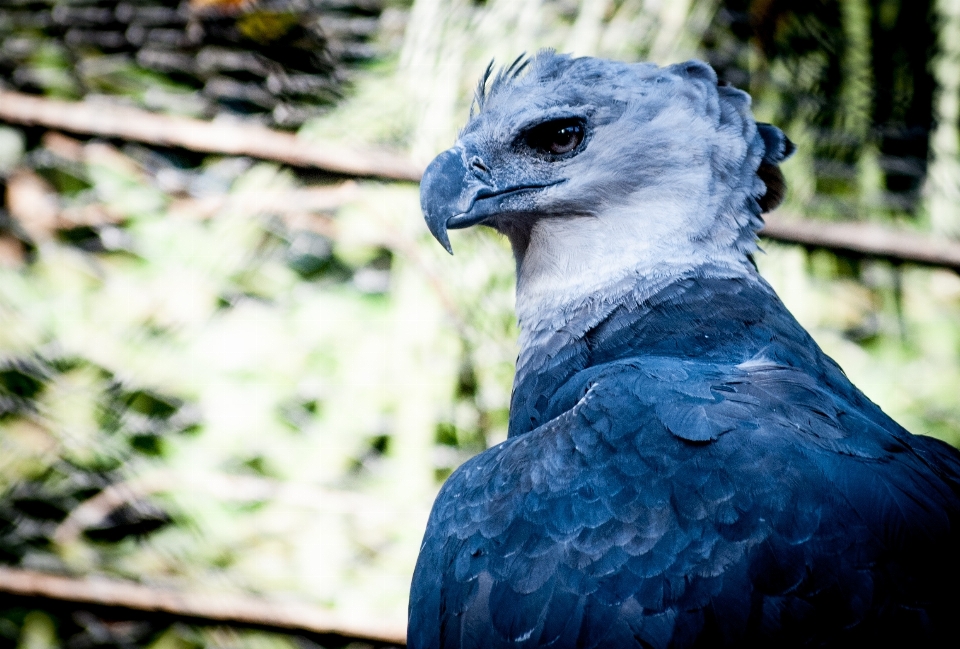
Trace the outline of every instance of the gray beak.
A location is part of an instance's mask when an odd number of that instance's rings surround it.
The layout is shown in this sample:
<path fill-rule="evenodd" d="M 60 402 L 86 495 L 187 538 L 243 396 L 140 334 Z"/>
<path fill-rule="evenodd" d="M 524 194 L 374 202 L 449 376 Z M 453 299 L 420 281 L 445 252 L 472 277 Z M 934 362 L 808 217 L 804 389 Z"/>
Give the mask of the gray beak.
<path fill-rule="evenodd" d="M 510 182 L 498 183 L 493 174 L 478 156 L 473 155 L 467 163 L 468 152 L 458 146 L 440 154 L 430 163 L 423 175 L 420 186 L 421 206 L 429 230 L 445 249 L 452 254 L 447 230 L 466 228 L 503 215 L 517 212 L 517 197 L 537 192 L 564 181 L 561 179 L 544 181 L 538 180 L 528 182 L 522 178 L 510 178 Z"/>
<path fill-rule="evenodd" d="M 428 228 L 433 235 L 449 253 L 453 254 L 448 235 L 448 223 L 452 217 L 466 210 L 460 208 L 461 198 L 467 189 L 466 175 L 468 171 L 463 161 L 463 157 L 459 149 L 450 149 L 438 155 L 425 170 L 420 185 L 421 206 Z M 468 208 L 474 201 L 470 200 L 468 205 L 463 207 Z"/>

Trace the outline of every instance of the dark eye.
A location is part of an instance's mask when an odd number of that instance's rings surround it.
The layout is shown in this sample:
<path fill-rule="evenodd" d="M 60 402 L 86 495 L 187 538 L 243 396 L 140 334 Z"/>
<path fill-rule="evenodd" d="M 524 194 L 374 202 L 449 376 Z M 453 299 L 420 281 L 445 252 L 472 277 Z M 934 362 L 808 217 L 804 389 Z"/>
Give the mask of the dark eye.
<path fill-rule="evenodd" d="M 528 130 L 525 135 L 525 142 L 531 148 L 541 153 L 557 155 L 568 153 L 577 149 L 584 139 L 585 129 L 583 122 L 579 119 L 573 118 L 566 118 L 543 123 Z"/>

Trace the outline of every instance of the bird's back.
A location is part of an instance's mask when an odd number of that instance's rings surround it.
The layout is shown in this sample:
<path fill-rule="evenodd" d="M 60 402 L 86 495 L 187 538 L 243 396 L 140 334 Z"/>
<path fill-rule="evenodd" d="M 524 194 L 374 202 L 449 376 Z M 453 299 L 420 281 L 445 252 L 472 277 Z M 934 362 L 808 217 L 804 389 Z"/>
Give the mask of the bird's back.
<path fill-rule="evenodd" d="M 955 581 L 960 572 L 954 550 L 960 518 L 960 461 L 955 450 L 935 440 L 910 435 L 861 394 L 817 347 L 762 281 L 699 278 L 677 281 L 647 300 L 625 300 L 596 317 L 583 334 L 555 345 L 538 345 L 539 355 L 522 359 L 516 383 L 509 440 L 468 461 L 448 480 L 435 504 L 413 581 L 409 637 L 410 647 L 602 647 L 847 646 L 856 641 L 940 646 L 957 637 Z"/>

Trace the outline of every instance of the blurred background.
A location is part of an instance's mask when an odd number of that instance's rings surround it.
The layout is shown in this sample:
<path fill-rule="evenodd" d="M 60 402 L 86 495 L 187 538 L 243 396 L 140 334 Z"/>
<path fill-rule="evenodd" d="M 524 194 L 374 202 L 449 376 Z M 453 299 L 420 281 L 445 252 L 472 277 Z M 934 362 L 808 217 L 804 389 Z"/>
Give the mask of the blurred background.
<path fill-rule="evenodd" d="M 853 234 L 876 232 L 946 250 L 960 233 L 960 3 L 955 0 L 29 0 L 2 0 L 0 18 L 0 644 L 28 649 L 379 646 L 402 643 L 408 586 L 430 505 L 441 483 L 464 459 L 505 438 L 517 332 L 513 312 L 513 261 L 506 243 L 488 231 L 456 232 L 450 258 L 428 234 L 420 217 L 416 177 L 433 155 L 451 145 L 466 119 L 475 84 L 491 58 L 502 64 L 545 47 L 571 53 L 668 64 L 696 57 L 712 63 L 721 78 L 752 93 L 757 118 L 783 127 L 799 150 L 784 166 L 789 198 L 769 220 L 815 233 L 842 224 Z M 899 253 L 875 255 L 826 242 L 763 239 L 759 267 L 800 321 L 867 395 L 911 431 L 960 444 L 960 262 L 917 261 Z M 180 593 L 165 610 L 134 602 L 153 593 Z M 267 621 L 269 611 L 284 611 L 286 623 Z M 268 144 L 232 147 L 244 137 Z"/>

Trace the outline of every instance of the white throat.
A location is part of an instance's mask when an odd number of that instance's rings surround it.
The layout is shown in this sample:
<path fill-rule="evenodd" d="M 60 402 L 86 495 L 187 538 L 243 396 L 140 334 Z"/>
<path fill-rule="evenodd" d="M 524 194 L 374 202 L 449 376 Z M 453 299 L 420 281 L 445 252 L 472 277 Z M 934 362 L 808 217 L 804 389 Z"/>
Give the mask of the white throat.
<path fill-rule="evenodd" d="M 715 206 L 686 204 L 675 200 L 646 200 L 629 207 L 610 208 L 594 216 L 544 219 L 535 224 L 518 273 L 516 310 L 522 332 L 521 347 L 533 337 L 558 331 L 593 311 L 605 313 L 629 294 L 643 300 L 673 281 L 689 276 L 754 276 L 755 271 L 744 253 L 735 244 L 739 233 L 731 227 L 728 233 L 719 228 Z M 701 235 L 709 231 L 709 238 Z"/>

